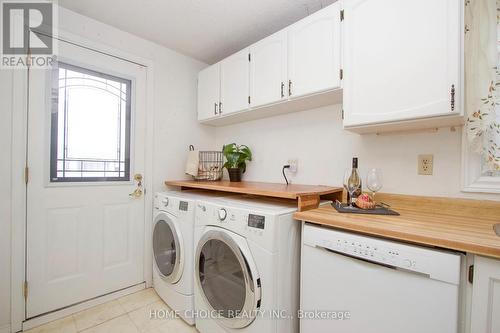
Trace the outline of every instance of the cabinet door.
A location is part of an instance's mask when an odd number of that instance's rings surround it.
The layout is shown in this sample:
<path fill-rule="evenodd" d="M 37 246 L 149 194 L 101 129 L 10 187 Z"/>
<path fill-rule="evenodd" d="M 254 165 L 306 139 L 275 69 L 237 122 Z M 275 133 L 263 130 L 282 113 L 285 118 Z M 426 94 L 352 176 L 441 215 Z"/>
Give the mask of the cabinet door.
<path fill-rule="evenodd" d="M 337 2 L 309 16 L 289 27 L 288 32 L 288 75 L 290 87 L 291 98 L 323 91 L 340 87 L 340 37 L 340 3 Z"/>
<path fill-rule="evenodd" d="M 492 259 L 476 256 L 474 263 L 474 277 L 472 297 L 471 316 L 471 332 L 492 333 L 500 332 L 500 261 Z"/>
<path fill-rule="evenodd" d="M 249 49 L 247 48 L 221 61 L 221 101 L 222 103 L 220 111 L 222 115 L 240 111 L 248 109 L 249 105 Z"/>
<path fill-rule="evenodd" d="M 251 60 L 250 63 L 250 85 L 251 107 L 255 107 L 280 101 L 287 98 L 287 39 L 287 35 L 286 31 L 281 31 L 262 40 L 250 47 Z"/>
<path fill-rule="evenodd" d="M 199 72 L 198 79 L 198 120 L 206 120 L 219 116 L 220 88 L 220 68 L 219 64 L 215 64 Z"/>
<path fill-rule="evenodd" d="M 344 78 L 343 82 L 345 126 L 392 122 L 445 115 L 456 115 L 461 112 L 460 93 L 462 14 L 463 0 L 350 0 L 344 2 L 343 41 L 343 60 Z"/>

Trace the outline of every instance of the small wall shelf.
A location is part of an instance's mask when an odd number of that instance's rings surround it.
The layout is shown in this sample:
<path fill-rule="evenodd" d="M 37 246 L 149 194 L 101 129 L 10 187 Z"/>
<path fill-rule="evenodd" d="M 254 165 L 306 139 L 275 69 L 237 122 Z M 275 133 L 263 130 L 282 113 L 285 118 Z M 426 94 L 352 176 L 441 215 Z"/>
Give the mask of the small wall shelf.
<path fill-rule="evenodd" d="M 320 200 L 322 199 L 335 201 L 337 199 L 341 200 L 343 189 L 338 187 L 333 187 L 321 185 L 306 185 L 292 184 L 288 185 L 276 183 L 254 182 L 232 182 L 224 180 L 220 181 L 203 181 L 181 180 L 175 181 L 165 181 L 165 185 L 170 186 L 181 187 L 181 189 L 201 189 L 226 192 L 245 194 L 278 198 L 297 200 L 298 207 L 298 211 L 303 211 L 319 207 Z"/>

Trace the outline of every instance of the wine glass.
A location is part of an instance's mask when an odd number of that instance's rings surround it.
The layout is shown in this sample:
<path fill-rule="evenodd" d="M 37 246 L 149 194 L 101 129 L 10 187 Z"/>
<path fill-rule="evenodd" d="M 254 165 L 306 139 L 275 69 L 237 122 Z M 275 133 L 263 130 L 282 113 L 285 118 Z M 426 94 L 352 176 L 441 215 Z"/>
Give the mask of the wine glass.
<path fill-rule="evenodd" d="M 344 187 L 349 194 L 351 199 L 349 203 L 349 208 L 354 208 L 353 200 L 352 199 L 355 192 L 360 188 L 361 184 L 361 180 L 355 171 L 354 174 L 352 169 L 346 169 L 344 176 Z"/>
<path fill-rule="evenodd" d="M 367 177 L 366 183 L 367 187 L 372 193 L 372 198 L 375 203 L 375 196 L 376 192 L 380 191 L 383 185 L 383 178 L 381 169 L 375 168 L 369 170 Z"/>

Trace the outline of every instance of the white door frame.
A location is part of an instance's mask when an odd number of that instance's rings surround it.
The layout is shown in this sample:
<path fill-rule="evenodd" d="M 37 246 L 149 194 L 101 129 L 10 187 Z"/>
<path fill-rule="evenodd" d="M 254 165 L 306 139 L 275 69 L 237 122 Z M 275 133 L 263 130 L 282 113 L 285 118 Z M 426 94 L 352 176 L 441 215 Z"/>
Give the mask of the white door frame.
<path fill-rule="evenodd" d="M 13 78 L 12 115 L 12 167 L 11 171 L 12 187 L 12 217 L 11 222 L 12 228 L 11 259 L 11 332 L 16 332 L 22 330 L 22 324 L 25 319 L 25 302 L 23 292 L 23 286 L 26 274 L 26 211 L 27 207 L 26 198 L 26 185 L 24 179 L 24 173 L 27 151 L 27 95 L 28 83 L 26 70 L 14 70 Z M 153 195 L 153 158 L 154 90 L 153 61 L 88 39 L 59 29 L 58 39 L 68 42 L 132 62 L 142 65 L 146 68 L 146 122 L 147 126 L 145 142 L 145 177 L 144 181 L 145 195 L 144 271 L 144 279 L 147 288 L 152 285 L 151 225 L 152 217 Z"/>

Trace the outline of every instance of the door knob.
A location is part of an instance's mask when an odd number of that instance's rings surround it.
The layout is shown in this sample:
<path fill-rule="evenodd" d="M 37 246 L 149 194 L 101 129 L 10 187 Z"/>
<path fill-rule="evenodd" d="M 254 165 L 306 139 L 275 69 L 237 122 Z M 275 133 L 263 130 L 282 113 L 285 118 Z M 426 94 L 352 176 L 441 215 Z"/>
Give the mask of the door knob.
<path fill-rule="evenodd" d="M 143 178 L 142 174 L 135 174 L 133 178 L 137 182 L 137 186 L 135 190 L 131 193 L 130 192 L 129 196 L 135 198 L 140 198 L 143 194 L 143 183 L 142 185 Z"/>

